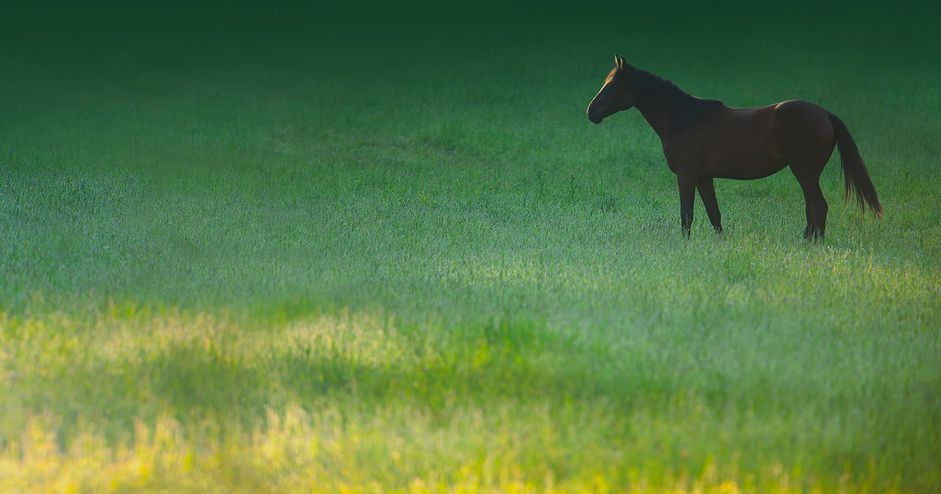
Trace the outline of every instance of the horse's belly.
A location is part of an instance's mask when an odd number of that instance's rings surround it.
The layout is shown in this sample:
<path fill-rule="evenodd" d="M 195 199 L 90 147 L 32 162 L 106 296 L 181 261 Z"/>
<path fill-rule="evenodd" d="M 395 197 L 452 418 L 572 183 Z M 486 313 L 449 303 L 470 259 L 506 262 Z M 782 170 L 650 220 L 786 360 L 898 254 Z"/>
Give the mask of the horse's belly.
<path fill-rule="evenodd" d="M 778 172 L 786 166 L 786 162 L 780 157 L 772 156 L 763 152 L 754 152 L 750 153 L 744 153 L 734 156 L 730 156 L 715 161 L 708 166 L 707 170 L 712 177 L 746 180 L 763 178 Z"/>

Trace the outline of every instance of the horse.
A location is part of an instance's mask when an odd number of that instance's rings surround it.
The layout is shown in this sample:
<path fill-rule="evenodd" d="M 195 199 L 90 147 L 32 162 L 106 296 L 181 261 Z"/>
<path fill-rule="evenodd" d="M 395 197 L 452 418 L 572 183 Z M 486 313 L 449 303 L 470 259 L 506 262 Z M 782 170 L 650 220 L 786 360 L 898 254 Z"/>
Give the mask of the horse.
<path fill-rule="evenodd" d="M 820 106 L 802 100 L 791 100 L 756 108 L 729 108 L 722 101 L 696 98 L 665 79 L 626 63 L 622 56 L 615 56 L 615 65 L 587 109 L 588 119 L 597 125 L 612 114 L 635 107 L 661 139 L 663 151 L 670 170 L 676 175 L 679 190 L 681 225 L 684 236 L 689 238 L 693 217 L 693 205 L 697 189 L 716 233 L 722 233 L 721 218 L 713 182 L 715 178 L 750 180 L 767 177 L 789 166 L 802 189 L 805 202 L 806 224 L 803 235 L 808 240 L 824 239 L 828 206 L 818 181 L 835 147 L 839 148 L 844 176 L 845 196 L 854 195 L 864 215 L 867 204 L 878 219 L 882 217 L 882 208 L 877 193 L 856 145 L 846 126 L 840 118 Z"/>

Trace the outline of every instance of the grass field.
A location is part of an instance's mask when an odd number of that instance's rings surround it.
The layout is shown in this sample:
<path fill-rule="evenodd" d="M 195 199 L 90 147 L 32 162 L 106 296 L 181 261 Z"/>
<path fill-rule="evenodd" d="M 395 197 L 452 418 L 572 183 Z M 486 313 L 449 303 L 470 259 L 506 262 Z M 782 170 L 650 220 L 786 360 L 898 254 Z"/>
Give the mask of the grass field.
<path fill-rule="evenodd" d="M 478 21 L 410 30 L 407 36 L 377 28 L 372 43 L 358 44 L 334 32 L 334 49 L 290 31 L 256 40 L 210 33 L 190 43 L 137 32 L 130 21 L 111 38 L 56 31 L 48 45 L 3 51 L 0 95 L 0 492 L 938 492 L 941 488 L 941 99 L 941 58 L 925 15 L 867 11 L 842 22 L 834 14 L 790 31 L 785 22 L 731 32 L 736 20 L 670 22 L 648 12 L 647 27 L 599 32 L 552 16 L 524 32 L 498 22 L 480 39 Z M 713 235 L 698 198 L 691 240 L 681 238 L 676 186 L 654 134 L 635 110 L 591 126 L 583 112 L 617 53 L 699 95 L 746 107 L 798 97 L 817 102 L 843 118 L 858 143 L 886 209 L 882 222 L 842 202 L 842 176 L 836 155 L 821 180 L 831 213 L 826 242 L 806 243 L 801 190 L 788 171 L 757 182 L 716 182 L 726 233 Z"/>

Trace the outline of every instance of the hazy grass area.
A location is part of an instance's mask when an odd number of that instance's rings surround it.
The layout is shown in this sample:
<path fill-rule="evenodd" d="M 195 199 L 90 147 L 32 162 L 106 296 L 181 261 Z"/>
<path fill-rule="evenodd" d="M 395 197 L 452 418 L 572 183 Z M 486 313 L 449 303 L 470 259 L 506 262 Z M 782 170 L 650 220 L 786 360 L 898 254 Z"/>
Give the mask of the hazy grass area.
<path fill-rule="evenodd" d="M 340 52 L 298 35 L 273 36 L 252 50 L 245 38 L 221 53 L 209 34 L 189 53 L 184 42 L 68 46 L 36 50 L 42 57 L 0 51 L 0 334 L 0 492 L 76 492 L 931 492 L 941 491 L 941 105 L 939 51 L 924 26 L 895 12 L 883 18 L 895 31 L 877 32 L 876 16 L 803 24 L 799 33 L 780 23 L 731 32 L 732 21 L 668 23 L 602 34 L 555 18 L 521 33 L 507 21 L 483 39 L 473 21 L 447 37 L 447 25 L 361 45 L 335 34 Z M 803 242 L 804 208 L 799 187 L 788 171 L 758 182 L 716 182 L 726 234 L 714 236 L 698 197 L 691 240 L 681 238 L 675 179 L 665 164 L 657 137 L 635 111 L 593 126 L 583 114 L 617 53 L 698 95 L 745 107 L 801 97 L 823 105 L 847 122 L 886 208 L 881 222 L 842 201 L 842 176 L 836 154 L 821 180 L 831 208 L 826 242 Z"/>

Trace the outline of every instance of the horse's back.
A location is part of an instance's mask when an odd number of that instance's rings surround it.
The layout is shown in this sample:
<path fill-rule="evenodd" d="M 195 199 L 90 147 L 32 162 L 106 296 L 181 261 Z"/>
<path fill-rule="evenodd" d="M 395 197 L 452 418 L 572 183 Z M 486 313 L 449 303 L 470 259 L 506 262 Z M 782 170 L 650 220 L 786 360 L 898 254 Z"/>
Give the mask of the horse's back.
<path fill-rule="evenodd" d="M 832 132 L 832 125 L 830 121 L 830 114 L 827 110 L 816 104 L 802 100 L 788 100 L 770 106 L 772 107 L 776 124 L 784 128 L 802 128 L 809 131 L 813 130 L 824 134 L 828 131 Z"/>
<path fill-rule="evenodd" d="M 789 100 L 773 105 L 773 125 L 775 146 L 786 160 L 791 163 L 812 160 L 826 160 L 831 153 L 835 143 L 835 135 L 829 112 L 825 109 L 816 104 L 801 100 Z"/>
<path fill-rule="evenodd" d="M 704 145 L 706 161 L 703 171 L 711 176 L 727 178 L 746 179 L 760 178 L 773 174 L 791 163 L 817 161 L 823 156 L 829 157 L 834 141 L 833 130 L 828 111 L 815 104 L 800 100 L 790 100 L 766 106 L 749 108 L 725 108 L 702 126 L 701 141 Z"/>

